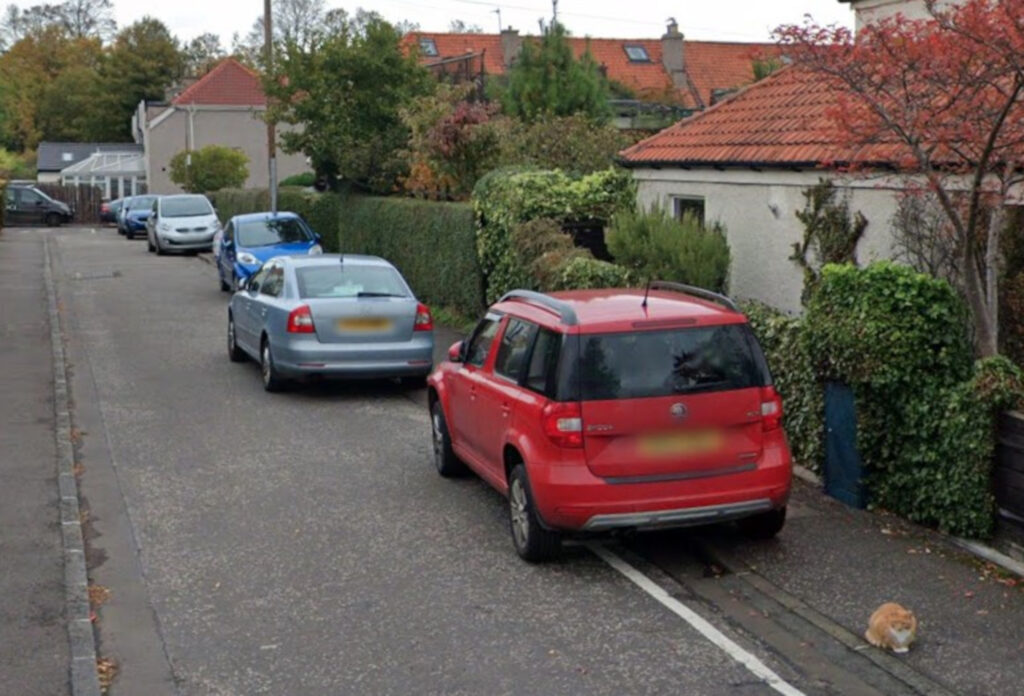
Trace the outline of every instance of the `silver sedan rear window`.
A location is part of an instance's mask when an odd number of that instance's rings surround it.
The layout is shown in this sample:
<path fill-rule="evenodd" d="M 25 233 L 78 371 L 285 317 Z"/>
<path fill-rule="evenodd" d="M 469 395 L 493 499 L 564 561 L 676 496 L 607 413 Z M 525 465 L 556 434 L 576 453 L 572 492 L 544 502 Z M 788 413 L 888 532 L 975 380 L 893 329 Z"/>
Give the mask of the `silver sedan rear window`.
<path fill-rule="evenodd" d="M 305 299 L 316 298 L 384 297 L 409 297 L 404 283 L 396 270 L 382 266 L 339 265 L 335 266 L 326 266 L 320 265 L 296 269 L 296 276 L 300 297 Z"/>

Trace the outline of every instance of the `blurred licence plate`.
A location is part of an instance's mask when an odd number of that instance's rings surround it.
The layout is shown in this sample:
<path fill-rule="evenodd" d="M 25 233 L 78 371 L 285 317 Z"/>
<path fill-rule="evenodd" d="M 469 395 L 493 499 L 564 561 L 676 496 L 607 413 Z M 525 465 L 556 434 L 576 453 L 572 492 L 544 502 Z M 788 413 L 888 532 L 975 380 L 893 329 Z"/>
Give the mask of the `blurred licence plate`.
<path fill-rule="evenodd" d="M 391 320 L 383 318 L 376 318 L 365 317 L 361 318 L 340 319 L 337 323 L 338 329 L 342 331 L 353 331 L 364 332 L 389 330 L 392 326 Z"/>
<path fill-rule="evenodd" d="M 717 450 L 722 446 L 722 434 L 718 431 L 698 431 L 696 432 L 680 433 L 643 437 L 639 439 L 638 448 L 641 454 L 649 456 L 665 456 L 704 453 Z"/>

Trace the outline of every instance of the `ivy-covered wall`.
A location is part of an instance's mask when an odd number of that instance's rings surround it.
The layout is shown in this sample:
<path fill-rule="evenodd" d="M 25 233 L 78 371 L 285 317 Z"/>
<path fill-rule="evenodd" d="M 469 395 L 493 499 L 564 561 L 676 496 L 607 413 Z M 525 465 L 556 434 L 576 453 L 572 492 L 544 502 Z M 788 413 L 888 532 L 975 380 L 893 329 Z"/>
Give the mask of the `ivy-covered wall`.
<path fill-rule="evenodd" d="M 964 304 L 949 284 L 890 262 L 878 262 L 861 269 L 851 265 L 827 265 L 822 272 L 802 320 L 784 316 L 762 307 L 745 308 L 764 349 L 784 403 L 786 428 L 797 462 L 820 471 L 823 455 L 823 383 L 833 379 L 851 385 L 857 398 L 858 446 L 866 471 L 871 504 L 957 535 L 984 537 L 991 535 L 995 509 L 990 485 L 997 414 L 1019 403 L 1024 392 L 1024 374 L 1008 360 L 999 357 L 973 363 Z"/>

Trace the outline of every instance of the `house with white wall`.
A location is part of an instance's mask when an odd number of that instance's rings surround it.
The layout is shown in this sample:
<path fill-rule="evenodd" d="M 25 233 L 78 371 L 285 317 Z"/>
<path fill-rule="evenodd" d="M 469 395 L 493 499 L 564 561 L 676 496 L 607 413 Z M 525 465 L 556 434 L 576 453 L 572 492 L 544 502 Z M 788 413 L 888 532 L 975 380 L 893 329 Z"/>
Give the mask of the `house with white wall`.
<path fill-rule="evenodd" d="M 794 245 L 802 240 L 804 229 L 794 213 L 805 206 L 804 192 L 823 178 L 831 179 L 852 210 L 862 212 L 869 224 L 856 252 L 861 263 L 893 256 L 892 221 L 906 187 L 906 180 L 886 174 L 893 170 L 885 144 L 852 150 L 839 143 L 827 113 L 842 87 L 798 66 L 789 66 L 705 111 L 684 120 L 620 153 L 622 164 L 632 169 L 638 185 L 638 201 L 643 207 L 659 206 L 679 217 L 690 211 L 705 220 L 724 224 L 732 253 L 730 292 L 738 297 L 759 300 L 785 311 L 799 312 L 804 275 L 791 258 Z M 839 0 L 850 4 L 856 15 L 857 27 L 898 14 L 917 19 L 929 17 L 924 0 Z M 843 173 L 857 164 L 857 174 Z"/>
<path fill-rule="evenodd" d="M 196 150 L 211 144 L 238 149 L 249 158 L 249 177 L 245 184 L 246 188 L 267 188 L 269 180 L 266 124 L 262 117 L 266 110 L 266 98 L 258 75 L 234 59 L 228 57 L 203 77 L 189 86 L 168 103 L 140 103 L 133 118 L 132 129 L 136 142 L 144 146 L 146 177 L 150 193 L 163 194 L 177 193 L 182 190 L 170 180 L 170 160 L 179 152 Z M 288 154 L 277 148 L 277 168 L 279 180 L 302 173 L 309 168 L 302 153 Z"/>
<path fill-rule="evenodd" d="M 621 153 L 621 163 L 634 171 L 641 207 L 659 206 L 680 217 L 689 211 L 706 221 L 719 221 L 724 225 L 731 250 L 730 292 L 738 297 L 759 300 L 788 312 L 799 312 L 803 274 L 790 258 L 795 243 L 801 242 L 804 229 L 794 213 L 805 206 L 803 192 L 825 177 L 833 180 L 842 195 L 847 196 L 851 210 L 863 212 L 869 224 L 856 252 L 861 262 L 892 256 L 893 242 L 890 223 L 899 203 L 900 181 L 863 172 L 856 175 L 842 175 L 841 168 L 851 163 L 876 165 L 883 172 L 886 164 L 884 146 L 874 150 L 845 151 L 835 140 L 826 110 L 834 104 L 838 88 L 809 71 L 792 65 L 741 91 L 737 95 L 636 144 Z"/>

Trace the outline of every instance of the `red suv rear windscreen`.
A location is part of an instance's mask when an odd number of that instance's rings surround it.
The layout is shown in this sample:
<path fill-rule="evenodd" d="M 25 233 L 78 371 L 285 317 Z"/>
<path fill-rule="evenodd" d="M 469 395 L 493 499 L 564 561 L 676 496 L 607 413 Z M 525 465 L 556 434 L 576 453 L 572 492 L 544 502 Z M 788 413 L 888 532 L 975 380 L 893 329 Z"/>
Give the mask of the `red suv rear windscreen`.
<path fill-rule="evenodd" d="M 584 335 L 580 336 L 580 397 L 585 401 L 645 398 L 744 389 L 771 384 L 761 353 L 746 324 L 723 325 L 623 333 Z"/>

